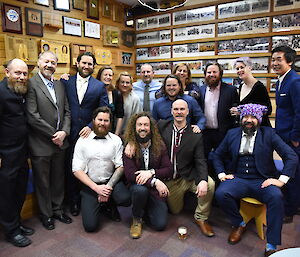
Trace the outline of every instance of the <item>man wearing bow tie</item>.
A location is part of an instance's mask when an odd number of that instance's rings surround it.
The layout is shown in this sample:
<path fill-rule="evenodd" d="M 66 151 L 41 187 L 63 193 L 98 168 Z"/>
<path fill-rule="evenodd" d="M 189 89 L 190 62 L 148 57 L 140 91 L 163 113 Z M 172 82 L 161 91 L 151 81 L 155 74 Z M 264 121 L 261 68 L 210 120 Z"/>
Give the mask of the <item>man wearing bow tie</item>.
<path fill-rule="evenodd" d="M 75 147 L 73 159 L 72 168 L 74 175 L 82 182 L 83 186 L 81 192 L 81 208 L 83 225 L 86 232 L 94 232 L 98 228 L 100 221 L 100 213 L 110 208 L 117 212 L 117 205 L 130 206 L 130 194 L 127 188 L 124 184 L 121 179 L 123 175 L 123 167 L 122 156 L 123 148 L 121 138 L 110 132 L 111 122 L 111 113 L 109 107 L 98 107 L 93 114 L 93 131 L 86 137 L 80 137 L 77 142 Z"/>
<path fill-rule="evenodd" d="M 79 137 L 86 137 L 91 133 L 92 119 L 92 113 L 97 107 L 106 106 L 108 105 L 108 100 L 106 91 L 104 84 L 91 76 L 93 74 L 96 61 L 95 56 L 89 52 L 81 53 L 77 58 L 77 63 L 76 63 L 78 72 L 67 80 L 62 79 L 61 81 L 65 86 L 66 92 L 70 107 L 71 113 L 71 130 L 69 139 L 70 145 L 66 154 L 66 160 L 67 200 L 70 205 L 70 211 L 73 216 L 78 216 L 80 209 L 79 181 L 73 176 L 71 165 L 72 167 L 72 160 L 75 144 Z"/>
<path fill-rule="evenodd" d="M 27 97 L 27 111 L 28 123 L 30 127 L 29 134 L 29 143 L 35 186 L 36 194 L 40 210 L 40 218 L 43 225 L 46 229 L 51 230 L 55 228 L 55 226 L 53 218 L 57 219 L 62 222 L 68 224 L 72 222 L 72 219 L 63 213 L 62 205 L 64 197 L 64 160 L 65 150 L 68 145 L 66 138 L 70 131 L 70 111 L 64 88 L 60 81 L 55 81 L 53 75 L 56 70 L 58 58 L 53 52 L 47 51 L 40 54 L 38 61 L 39 72 L 30 81 Z"/>

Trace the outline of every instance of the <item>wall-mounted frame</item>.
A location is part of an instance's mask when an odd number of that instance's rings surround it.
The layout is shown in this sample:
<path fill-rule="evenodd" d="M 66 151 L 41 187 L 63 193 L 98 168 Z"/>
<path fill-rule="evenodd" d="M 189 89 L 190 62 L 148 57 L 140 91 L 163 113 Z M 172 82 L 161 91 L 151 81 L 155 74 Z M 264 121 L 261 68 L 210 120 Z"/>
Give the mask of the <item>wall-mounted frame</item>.
<path fill-rule="evenodd" d="M 274 0 L 274 11 L 290 10 L 298 8 L 300 8 L 300 1 L 298 0 Z"/>
<path fill-rule="evenodd" d="M 42 11 L 37 9 L 27 8 L 25 8 L 26 28 L 26 34 L 29 35 L 38 36 L 42 37 L 43 35 L 43 24 Z"/>
<path fill-rule="evenodd" d="M 87 17 L 92 19 L 99 20 L 99 0 L 88 0 L 87 3 Z"/>
<path fill-rule="evenodd" d="M 77 36 L 81 37 L 82 33 L 81 22 L 81 20 L 67 17 L 66 16 L 62 16 L 63 22 L 63 33 L 69 35 Z"/>
<path fill-rule="evenodd" d="M 138 19 L 136 23 L 136 30 L 141 30 L 155 28 L 167 26 L 170 26 L 171 24 L 171 14 L 163 14 L 165 15 L 151 16 L 152 17 Z"/>
<path fill-rule="evenodd" d="M 3 3 L 2 6 L 2 28 L 3 32 L 10 32 L 22 34 L 22 19 L 21 8 L 17 6 Z"/>
<path fill-rule="evenodd" d="M 100 25 L 101 24 L 92 22 L 86 21 L 84 21 L 84 36 L 87 37 L 95 38 L 100 39 Z"/>
<path fill-rule="evenodd" d="M 157 31 L 142 33 L 137 34 L 136 37 L 136 44 L 139 45 L 143 45 L 161 43 L 167 43 L 171 42 L 171 30 L 160 30 L 162 31 Z"/>
<path fill-rule="evenodd" d="M 180 28 L 173 29 L 173 41 L 184 41 L 188 38 L 189 40 L 193 40 L 203 38 L 213 38 L 215 35 L 215 25 L 213 24 L 207 24 L 209 25 L 204 25 L 188 27 Z"/>
<path fill-rule="evenodd" d="M 49 0 L 34 0 L 34 3 L 37 4 L 45 6 L 49 6 Z"/>
<path fill-rule="evenodd" d="M 118 27 L 103 25 L 103 45 L 106 46 L 114 46 L 118 47 L 119 46 L 120 38 L 120 31 Z"/>
<path fill-rule="evenodd" d="M 296 51 L 300 51 L 300 35 L 282 35 L 280 36 L 273 36 L 272 39 L 272 48 L 274 48 L 281 45 L 285 45 L 289 46 Z"/>
<path fill-rule="evenodd" d="M 118 54 L 117 66 L 133 66 L 134 63 L 133 54 L 132 52 L 119 51 Z"/>
<path fill-rule="evenodd" d="M 131 30 L 122 31 L 122 44 L 128 47 L 132 47 L 134 46 L 135 38 L 135 32 Z"/>
<path fill-rule="evenodd" d="M 273 17 L 273 32 L 286 31 L 295 30 L 299 30 L 300 28 L 300 13 L 295 13 L 293 14 L 281 15 Z"/>
<path fill-rule="evenodd" d="M 69 12 L 70 10 L 70 4 L 69 0 L 53 0 L 54 9 L 57 10 Z"/>
<path fill-rule="evenodd" d="M 85 1 L 79 0 L 73 0 L 72 5 L 73 9 L 82 10 L 84 10 L 84 5 Z"/>
<path fill-rule="evenodd" d="M 69 44 L 61 43 L 63 42 L 57 41 L 41 40 L 41 52 L 47 51 L 51 51 L 55 53 L 57 55 L 58 59 L 58 63 L 64 63 L 69 64 L 70 62 L 70 49 Z"/>
<path fill-rule="evenodd" d="M 117 22 L 121 22 L 119 23 L 123 22 L 124 18 L 124 11 L 123 7 L 118 4 L 114 4 L 113 13 L 113 21 Z"/>
<path fill-rule="evenodd" d="M 144 61 L 151 59 L 167 59 L 171 58 L 171 46 L 155 46 L 157 47 L 141 48 L 136 49 L 136 59 L 139 60 L 146 60 Z"/>
<path fill-rule="evenodd" d="M 94 49 L 94 53 L 96 60 L 97 64 L 104 65 L 110 65 L 112 62 L 112 54 L 110 50 L 102 48 L 97 47 L 95 48 Z"/>
<path fill-rule="evenodd" d="M 102 12 L 102 16 L 109 18 L 113 17 L 112 16 L 112 5 L 110 1 L 109 0 L 105 0 L 103 1 Z"/>

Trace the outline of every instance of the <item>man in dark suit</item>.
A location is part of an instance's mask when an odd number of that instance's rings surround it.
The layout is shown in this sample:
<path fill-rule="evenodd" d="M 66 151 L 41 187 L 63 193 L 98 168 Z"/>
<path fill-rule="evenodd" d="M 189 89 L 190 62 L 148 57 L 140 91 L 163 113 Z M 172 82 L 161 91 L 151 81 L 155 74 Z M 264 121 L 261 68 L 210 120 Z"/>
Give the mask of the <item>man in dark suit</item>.
<path fill-rule="evenodd" d="M 65 86 L 67 96 L 71 112 L 71 130 L 69 139 L 70 145 L 66 154 L 66 159 L 67 199 L 70 205 L 70 211 L 73 216 L 78 216 L 80 209 L 80 193 L 79 181 L 74 176 L 72 170 L 72 161 L 74 149 L 77 140 L 80 136 L 85 138 L 90 134 L 92 125 L 92 113 L 97 107 L 106 106 L 108 105 L 108 100 L 106 90 L 104 84 L 91 76 L 94 71 L 94 66 L 96 62 L 95 56 L 89 52 L 81 53 L 77 58 L 77 67 L 78 71 L 76 75 L 72 76 L 67 80 L 62 79 L 61 81 Z"/>
<path fill-rule="evenodd" d="M 244 197 L 252 197 L 266 204 L 267 208 L 267 243 L 265 252 L 265 256 L 268 256 L 276 250 L 276 246 L 281 244 L 281 233 L 284 208 L 282 198 L 282 194 L 280 188 L 285 185 L 294 174 L 298 160 L 297 156 L 291 148 L 275 133 L 271 127 L 258 127 L 262 119 L 263 113 L 268 110 L 265 106 L 254 104 L 247 104 L 238 107 L 241 119 L 241 127 L 232 129 L 228 131 L 224 139 L 216 150 L 214 156 L 214 166 L 221 183 L 217 189 L 215 195 L 219 204 L 229 218 L 233 227 L 228 239 L 229 244 L 235 244 L 239 242 L 246 228 L 245 222 L 239 212 L 239 200 Z M 275 150 L 282 157 L 285 165 L 280 176 L 275 167 L 273 159 L 273 151 Z M 230 168 L 226 169 L 224 163 L 229 154 L 231 161 Z"/>
<path fill-rule="evenodd" d="M 46 229 L 51 230 L 55 228 L 53 217 L 68 225 L 73 220 L 63 212 L 62 205 L 64 197 L 64 160 L 65 150 L 68 145 L 66 138 L 70 131 L 70 126 L 71 120 L 69 107 L 63 84 L 59 81 L 54 81 L 53 75 L 56 69 L 58 58 L 53 52 L 47 51 L 39 54 L 38 64 L 39 72 L 35 76 L 31 78 L 27 98 L 27 110 L 28 122 L 30 127 L 29 138 L 29 143 L 36 193 L 41 215 L 41 222 Z"/>
<path fill-rule="evenodd" d="M 205 130 L 203 130 L 203 138 L 205 154 L 206 158 L 208 158 L 208 154 L 212 151 L 216 149 L 224 137 L 226 133 L 229 129 L 234 127 L 234 117 L 230 113 L 231 107 L 236 106 L 239 101 L 237 91 L 235 87 L 222 82 L 223 71 L 221 65 L 218 63 L 208 63 L 204 70 L 205 80 L 206 84 L 200 88 L 201 96 L 201 106 L 206 118 Z"/>
<path fill-rule="evenodd" d="M 214 182 L 208 175 L 207 170 L 207 166 L 204 154 L 202 137 L 202 133 L 194 133 L 190 124 L 187 123 L 187 118 L 189 111 L 187 102 L 182 99 L 178 99 L 172 103 L 172 110 L 173 120 L 166 121 L 162 120 L 158 123 L 159 129 L 163 139 L 167 147 L 168 151 L 173 167 L 173 179 L 166 182 L 170 192 L 168 199 L 168 203 L 171 213 L 176 214 L 182 210 L 184 203 L 184 196 L 187 191 L 195 193 L 198 198 L 198 202 L 194 216 L 196 224 L 198 224 L 202 233 L 209 237 L 215 236 L 212 228 L 207 221 L 211 208 L 211 204 L 214 193 Z"/>
<path fill-rule="evenodd" d="M 275 129 L 278 134 L 287 144 L 291 146 L 298 156 L 300 158 L 300 106 L 299 102 L 300 96 L 300 75 L 294 70 L 292 68 L 296 55 L 296 51 L 287 46 L 281 46 L 273 49 L 271 63 L 272 68 L 279 77 L 276 87 L 276 112 Z M 284 192 L 285 200 L 285 215 L 284 222 L 289 223 L 293 221 L 293 215 L 295 215 L 300 205 L 299 194 L 300 196 L 300 165 L 298 165 L 294 178 L 288 183 Z"/>
<path fill-rule="evenodd" d="M 24 96 L 27 91 L 28 69 L 24 61 L 18 59 L 14 59 L 9 61 L 5 70 L 6 78 L 0 82 L 0 223 L 3 227 L 6 238 L 6 240 L 19 247 L 24 247 L 31 244 L 31 240 L 25 235 L 32 235 L 35 230 L 23 226 L 20 222 L 21 220 L 20 213 L 25 199 L 28 176 L 28 167 L 27 160 L 28 156 L 27 145 L 27 137 L 28 133 L 25 114 L 25 101 Z"/>

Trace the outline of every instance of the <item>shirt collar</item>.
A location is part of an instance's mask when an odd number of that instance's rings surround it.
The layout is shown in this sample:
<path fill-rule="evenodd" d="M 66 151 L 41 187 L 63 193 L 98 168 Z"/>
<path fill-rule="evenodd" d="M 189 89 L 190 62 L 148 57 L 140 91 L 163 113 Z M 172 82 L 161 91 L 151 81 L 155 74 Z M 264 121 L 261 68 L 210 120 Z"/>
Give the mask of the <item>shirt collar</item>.
<path fill-rule="evenodd" d="M 242 137 L 247 137 L 248 136 L 243 130 L 242 133 Z M 258 130 L 256 130 L 253 135 L 252 137 L 256 137 L 257 131 Z"/>
<path fill-rule="evenodd" d="M 90 76 L 83 78 L 79 73 L 78 71 L 77 74 L 77 80 L 86 81 L 88 81 L 90 77 Z"/>
<path fill-rule="evenodd" d="M 286 73 L 280 76 L 278 76 L 279 83 L 281 84 L 287 74 L 287 72 L 288 74 L 291 69 L 292 68 L 290 68 Z"/>
<path fill-rule="evenodd" d="M 90 139 L 92 139 L 96 136 L 97 136 L 94 131 L 91 131 L 91 132 L 89 136 Z M 105 137 L 105 139 L 107 139 L 111 138 L 110 131 Z"/>
<path fill-rule="evenodd" d="M 54 82 L 52 78 L 50 79 L 52 80 L 49 80 L 42 75 L 40 71 L 39 70 L 38 74 L 42 80 L 45 85 L 48 86 L 48 83 L 51 82 L 53 83 Z"/>

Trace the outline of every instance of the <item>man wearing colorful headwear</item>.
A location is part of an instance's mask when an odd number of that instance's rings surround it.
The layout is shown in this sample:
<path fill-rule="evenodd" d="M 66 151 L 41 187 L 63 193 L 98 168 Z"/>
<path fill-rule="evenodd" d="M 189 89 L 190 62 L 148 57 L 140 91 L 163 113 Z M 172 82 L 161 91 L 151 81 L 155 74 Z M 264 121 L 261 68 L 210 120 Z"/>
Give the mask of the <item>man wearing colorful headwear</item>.
<path fill-rule="evenodd" d="M 267 243 L 264 256 L 268 256 L 276 251 L 276 246 L 281 244 L 281 233 L 284 210 L 282 195 L 280 188 L 286 184 L 290 178 L 294 175 L 298 161 L 298 158 L 294 151 L 277 135 L 271 127 L 260 126 L 263 114 L 267 111 L 267 107 L 256 104 L 247 104 L 238 106 L 241 120 L 241 126 L 228 131 L 224 139 L 215 152 L 214 161 L 214 166 L 221 183 L 215 194 L 218 202 L 221 207 L 227 215 L 233 227 L 228 239 L 228 243 L 235 244 L 239 242 L 246 229 L 246 224 L 239 212 L 239 199 L 246 197 L 252 197 L 266 204 L 267 208 Z M 284 167 L 280 175 L 276 170 L 273 159 L 273 153 L 274 149 L 280 155 L 284 163 Z M 226 157 L 230 156 L 231 160 L 230 167 L 226 167 L 224 163 Z"/>

